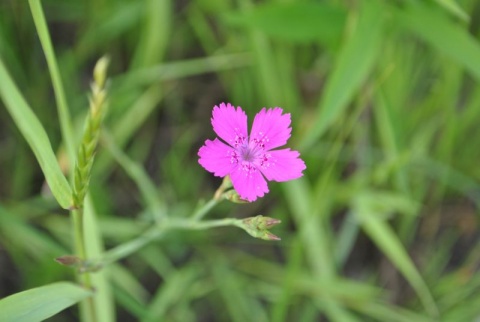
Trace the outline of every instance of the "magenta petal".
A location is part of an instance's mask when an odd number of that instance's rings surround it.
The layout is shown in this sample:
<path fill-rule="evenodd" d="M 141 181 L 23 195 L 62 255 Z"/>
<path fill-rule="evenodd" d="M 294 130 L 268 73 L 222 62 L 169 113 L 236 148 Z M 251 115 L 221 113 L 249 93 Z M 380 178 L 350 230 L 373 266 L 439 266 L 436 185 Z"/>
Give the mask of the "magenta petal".
<path fill-rule="evenodd" d="M 255 140 L 258 142 L 263 143 L 265 149 L 268 150 L 285 145 L 291 134 L 291 130 L 290 126 L 291 120 L 289 113 L 282 115 L 283 111 L 280 107 L 276 107 L 272 109 L 267 109 L 263 108 L 255 117 L 250 135 L 250 141 Z"/>
<path fill-rule="evenodd" d="M 212 172 L 216 176 L 223 177 L 230 173 L 237 163 L 232 163 L 232 153 L 234 153 L 233 149 L 216 138 L 214 141 L 208 140 L 205 141 L 205 145 L 200 148 L 198 154 L 199 158 L 199 162 L 207 171 Z"/>
<path fill-rule="evenodd" d="M 230 103 L 222 103 L 218 106 L 215 106 L 213 110 L 211 122 L 214 130 L 218 136 L 231 146 L 235 147 L 236 143 L 240 143 L 248 137 L 247 124 L 247 117 L 244 111 L 238 106 L 236 110 Z"/>
<path fill-rule="evenodd" d="M 288 149 L 269 151 L 265 154 L 268 159 L 261 168 L 262 172 L 268 180 L 272 180 L 280 182 L 292 180 L 300 177 L 304 174 L 301 172 L 307 168 L 303 160 L 298 157 L 300 156 L 299 152 Z"/>
<path fill-rule="evenodd" d="M 230 175 L 230 177 L 234 188 L 240 196 L 243 199 L 247 200 L 251 202 L 256 200 L 258 196 L 259 197 L 263 197 L 265 193 L 268 193 L 268 188 L 267 183 L 263 177 L 259 170 L 253 167 L 250 171 L 245 171 L 243 167 L 240 164 Z"/>

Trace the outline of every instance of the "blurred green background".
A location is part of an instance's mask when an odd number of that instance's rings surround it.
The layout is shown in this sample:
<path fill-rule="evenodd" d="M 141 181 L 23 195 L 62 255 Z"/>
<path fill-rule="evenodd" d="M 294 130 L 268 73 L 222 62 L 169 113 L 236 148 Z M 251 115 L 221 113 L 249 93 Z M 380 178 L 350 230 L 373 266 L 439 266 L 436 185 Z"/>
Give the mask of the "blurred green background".
<path fill-rule="evenodd" d="M 292 115 L 293 132 L 288 146 L 300 152 L 308 167 L 302 179 L 286 183 L 269 183 L 270 193 L 253 204 L 241 205 L 223 202 L 207 218 L 246 217 L 261 214 L 283 220 L 272 232 L 283 239 L 278 243 L 254 239 L 234 227 L 199 231 L 175 231 L 107 269 L 104 298 L 105 321 L 474 321 L 480 319 L 480 250 L 478 225 L 480 138 L 480 4 L 475 0 L 389 1 L 197 0 L 185 1 L 151 0 L 132 1 L 120 0 L 73 1 L 43 0 L 43 6 L 75 130 L 79 139 L 88 105 L 89 84 L 94 63 L 106 53 L 110 58 L 109 109 L 104 128 L 117 147 L 102 141 L 92 170 L 91 195 L 106 250 L 141 234 L 161 212 L 180 217 L 189 216 L 201 200 L 209 200 L 221 181 L 205 171 L 197 162 L 197 151 L 206 139 L 215 138 L 210 123 L 212 106 L 225 101 L 245 109 L 251 121 L 260 108 L 279 106 Z M 34 155 L 0 101 L 0 297 L 59 280 L 74 280 L 74 272 L 53 262 L 53 258 L 72 252 L 71 220 L 52 197 Z M 63 168 L 68 169 L 49 71 L 27 1 L 0 0 L 0 56 L 47 132 Z M 78 309 L 70 308 L 50 321 L 78 321 Z M 143 189 L 141 175 L 147 173 L 154 184 L 154 195 Z"/>

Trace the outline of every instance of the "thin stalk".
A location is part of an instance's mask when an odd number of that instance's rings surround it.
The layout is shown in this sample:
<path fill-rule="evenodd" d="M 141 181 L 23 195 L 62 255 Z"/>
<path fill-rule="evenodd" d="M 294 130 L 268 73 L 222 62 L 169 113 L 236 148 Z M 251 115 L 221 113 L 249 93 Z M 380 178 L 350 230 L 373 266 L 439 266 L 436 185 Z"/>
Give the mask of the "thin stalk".
<path fill-rule="evenodd" d="M 78 257 L 84 260 L 87 258 L 87 253 L 85 245 L 84 233 L 83 216 L 83 208 L 78 209 L 71 210 L 73 229 L 74 235 L 74 239 L 75 251 Z M 90 297 L 86 300 L 86 304 L 84 308 L 88 321 L 96 321 L 96 310 L 94 302 L 92 297 Z M 77 278 L 81 281 L 84 287 L 88 289 L 92 289 L 92 284 L 89 272 L 86 272 L 82 274 L 78 274 Z"/>
<path fill-rule="evenodd" d="M 226 218 L 222 219 L 203 221 L 199 221 L 192 219 L 166 219 L 162 224 L 149 229 L 138 237 L 132 240 L 113 248 L 105 253 L 104 256 L 97 265 L 94 262 L 93 267 L 100 266 L 104 266 L 120 260 L 133 254 L 150 243 L 163 237 L 168 231 L 177 229 L 196 230 L 204 230 L 212 228 L 230 226 L 242 227 L 242 220 L 234 218 Z"/>
<path fill-rule="evenodd" d="M 104 258 L 98 263 L 102 266 L 104 266 L 117 261 L 126 257 L 136 252 L 151 242 L 161 238 L 166 231 L 164 228 L 158 226 L 151 228 L 144 233 L 138 237 L 126 243 L 120 245 L 104 253 Z"/>
<path fill-rule="evenodd" d="M 85 246 L 84 234 L 83 215 L 83 208 L 72 210 L 72 220 L 74 235 L 75 250 L 77 255 L 83 260 L 87 259 L 87 254 Z"/>
<path fill-rule="evenodd" d="M 84 204 L 85 198 L 89 190 L 89 185 L 92 165 L 93 165 L 96 148 L 98 144 L 103 117 L 107 106 L 107 93 L 105 88 L 106 76 L 106 71 L 108 64 L 108 59 L 104 57 L 98 61 L 94 69 L 94 80 L 91 85 L 92 90 L 92 94 L 90 98 L 90 108 L 86 120 L 82 140 L 79 147 L 74 169 L 72 202 L 73 200 L 72 213 L 72 218 L 75 248 L 77 254 L 83 262 L 88 262 L 87 244 L 85 240 L 84 221 Z M 85 302 L 81 310 L 85 319 L 94 322 L 100 320 L 97 309 L 102 307 L 97 300 L 90 298 Z M 91 281 L 89 270 L 79 271 L 78 279 L 88 288 L 95 288 Z"/>
<path fill-rule="evenodd" d="M 72 163 L 75 158 L 75 147 L 73 130 L 70 113 L 68 107 L 64 89 L 57 62 L 44 14 L 40 0 L 29 0 L 29 5 L 35 25 L 45 56 L 51 77 L 58 111 L 62 135 L 65 145 L 69 160 Z"/>
<path fill-rule="evenodd" d="M 214 198 L 208 201 L 208 202 L 198 209 L 196 210 L 192 216 L 192 221 L 198 221 L 200 220 L 213 208 L 222 200 Z"/>
<path fill-rule="evenodd" d="M 171 229 L 179 229 L 198 230 L 202 230 L 219 227 L 231 226 L 242 227 L 241 223 L 242 221 L 241 219 L 231 218 L 225 218 L 221 219 L 204 221 L 197 221 L 186 219 L 173 219 L 168 222 L 167 227 Z"/>

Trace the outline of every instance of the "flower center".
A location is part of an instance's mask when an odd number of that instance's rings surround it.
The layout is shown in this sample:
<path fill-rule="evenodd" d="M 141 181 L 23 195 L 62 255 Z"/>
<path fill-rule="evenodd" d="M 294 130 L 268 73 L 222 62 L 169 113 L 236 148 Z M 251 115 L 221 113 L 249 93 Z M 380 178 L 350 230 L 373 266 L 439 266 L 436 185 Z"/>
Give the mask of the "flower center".
<path fill-rule="evenodd" d="M 250 147 L 250 145 L 246 144 L 242 145 L 239 150 L 240 153 L 239 153 L 243 161 L 252 162 L 257 158 L 257 154 L 254 147 Z"/>
<path fill-rule="evenodd" d="M 271 154 L 265 150 L 265 142 L 269 142 L 267 137 L 249 139 L 238 135 L 235 139 L 233 144 L 234 150 L 230 152 L 231 163 L 239 164 L 246 175 L 250 175 L 258 169 L 259 170 L 266 169 L 272 165 Z M 258 135 L 262 135 L 261 131 Z"/>

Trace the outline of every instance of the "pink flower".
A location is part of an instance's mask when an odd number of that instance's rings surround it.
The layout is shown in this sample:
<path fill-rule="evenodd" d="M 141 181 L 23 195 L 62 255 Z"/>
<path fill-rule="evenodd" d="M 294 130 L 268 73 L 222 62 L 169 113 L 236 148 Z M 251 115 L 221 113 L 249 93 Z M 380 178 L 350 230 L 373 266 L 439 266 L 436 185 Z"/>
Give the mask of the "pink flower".
<path fill-rule="evenodd" d="M 201 147 L 198 153 L 200 158 L 199 163 L 208 171 L 219 177 L 230 176 L 233 186 L 242 199 L 253 201 L 269 192 L 266 180 L 280 182 L 292 180 L 303 176 L 302 171 L 306 169 L 305 163 L 299 157 L 299 152 L 288 149 L 272 150 L 286 144 L 291 134 L 290 120 L 290 114 L 282 114 L 283 110 L 278 107 L 267 109 L 263 108 L 255 117 L 249 137 L 247 130 L 247 116 L 240 106 L 236 108 L 229 103 L 222 103 L 213 109 L 211 122 L 215 132 L 223 141 L 218 139 L 205 141 L 205 145 Z"/>

